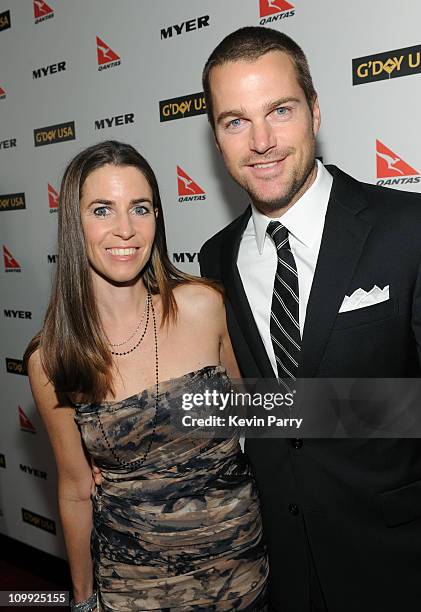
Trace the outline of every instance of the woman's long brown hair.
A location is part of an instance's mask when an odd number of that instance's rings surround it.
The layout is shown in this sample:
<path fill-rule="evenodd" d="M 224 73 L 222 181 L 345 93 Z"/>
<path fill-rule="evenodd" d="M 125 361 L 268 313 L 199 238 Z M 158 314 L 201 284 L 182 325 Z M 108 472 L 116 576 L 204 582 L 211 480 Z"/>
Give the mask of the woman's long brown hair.
<path fill-rule="evenodd" d="M 150 259 L 142 273 L 145 285 L 149 287 L 151 293 L 160 295 L 163 309 L 162 324 L 176 320 L 177 307 L 173 292 L 174 287 L 182 283 L 195 282 L 215 286 L 214 284 L 184 273 L 175 268 L 168 257 L 162 206 L 156 177 L 148 162 L 130 145 L 114 141 L 105 141 L 83 150 L 68 164 L 61 182 L 58 218 L 58 263 L 52 293 L 42 329 L 30 342 L 25 352 L 24 359 L 25 364 L 33 352 L 39 348 L 42 365 L 57 393 L 86 398 L 92 401 L 100 401 L 113 392 L 112 375 L 112 357 L 101 322 L 93 289 L 90 266 L 86 252 L 80 213 L 81 192 L 86 178 L 95 170 L 109 164 L 117 166 L 133 166 L 143 174 L 152 190 L 154 208 L 158 210 L 154 243 Z"/>

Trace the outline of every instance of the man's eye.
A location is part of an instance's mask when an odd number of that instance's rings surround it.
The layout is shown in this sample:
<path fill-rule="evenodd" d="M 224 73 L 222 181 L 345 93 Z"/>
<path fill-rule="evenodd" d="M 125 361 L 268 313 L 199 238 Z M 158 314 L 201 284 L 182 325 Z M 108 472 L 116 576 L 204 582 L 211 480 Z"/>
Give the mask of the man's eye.
<path fill-rule="evenodd" d="M 94 216 L 103 217 L 107 216 L 109 212 L 107 207 L 105 206 L 99 206 L 101 207 L 96 207 L 93 211 Z"/>
<path fill-rule="evenodd" d="M 228 127 L 233 127 L 235 128 L 241 126 L 241 119 L 237 118 L 232 120 L 228 123 Z"/>
<path fill-rule="evenodd" d="M 276 114 L 280 116 L 286 116 L 289 110 L 287 107 L 278 107 L 275 112 L 276 112 Z"/>

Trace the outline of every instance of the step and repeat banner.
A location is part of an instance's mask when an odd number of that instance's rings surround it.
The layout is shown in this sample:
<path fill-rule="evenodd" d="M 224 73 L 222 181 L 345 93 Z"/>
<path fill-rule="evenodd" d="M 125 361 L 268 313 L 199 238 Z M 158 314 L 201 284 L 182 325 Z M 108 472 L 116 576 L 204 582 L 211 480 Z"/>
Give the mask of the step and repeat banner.
<path fill-rule="evenodd" d="M 243 25 L 263 25 L 284 31 L 299 42 L 308 55 L 323 114 L 317 154 L 327 163 L 334 163 L 361 180 L 395 189 L 421 191 L 420 103 L 421 97 L 421 4 L 412 0 L 301 0 L 101 0 L 0 0 L 0 365 L 0 532 L 58 556 L 65 556 L 56 500 L 56 472 L 48 440 L 33 402 L 21 359 L 28 341 L 41 326 L 57 261 L 56 238 L 58 195 L 61 176 L 67 161 L 82 149 L 101 140 L 116 139 L 133 144 L 148 159 L 158 176 L 164 208 L 170 257 L 182 270 L 198 273 L 197 254 L 203 242 L 239 214 L 248 202 L 243 193 L 227 176 L 208 126 L 201 84 L 201 70 L 210 52 L 225 35 Z"/>

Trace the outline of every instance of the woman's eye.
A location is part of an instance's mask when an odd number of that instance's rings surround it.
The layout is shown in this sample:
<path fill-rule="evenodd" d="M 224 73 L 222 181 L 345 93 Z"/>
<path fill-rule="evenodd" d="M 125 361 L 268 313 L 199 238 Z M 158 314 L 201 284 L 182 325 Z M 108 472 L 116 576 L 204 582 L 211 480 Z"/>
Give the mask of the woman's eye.
<path fill-rule="evenodd" d="M 136 215 L 143 215 L 148 213 L 149 211 L 147 207 L 138 205 L 140 206 L 133 207 L 135 208 L 133 209 Z"/>
<path fill-rule="evenodd" d="M 108 215 L 108 208 L 105 206 L 99 206 L 101 207 L 96 207 L 93 212 L 95 216 L 102 217 L 104 217 Z"/>

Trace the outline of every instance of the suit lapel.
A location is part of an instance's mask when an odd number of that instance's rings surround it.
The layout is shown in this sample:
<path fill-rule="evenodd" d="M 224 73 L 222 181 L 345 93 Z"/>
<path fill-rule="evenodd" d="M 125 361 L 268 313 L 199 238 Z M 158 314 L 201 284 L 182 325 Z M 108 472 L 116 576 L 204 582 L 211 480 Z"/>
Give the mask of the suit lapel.
<path fill-rule="evenodd" d="M 238 252 L 242 236 L 251 215 L 251 209 L 249 206 L 240 218 L 238 218 L 237 223 L 233 224 L 231 231 L 226 237 L 222 249 L 222 260 L 224 264 L 222 272 L 222 279 L 226 294 L 233 308 L 235 315 L 244 337 L 257 364 L 261 372 L 262 377 L 273 378 L 274 374 L 262 340 L 250 307 L 241 279 L 238 269 L 237 262 Z"/>
<path fill-rule="evenodd" d="M 327 167 L 334 177 L 317 264 L 308 303 L 302 343 L 300 363 L 298 371 L 298 377 L 313 377 L 317 375 L 317 371 L 333 325 L 361 255 L 366 240 L 371 230 L 371 225 L 357 214 L 366 207 L 357 182 L 334 167 Z"/>

